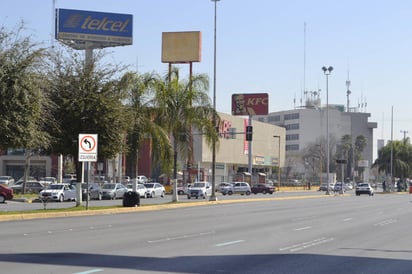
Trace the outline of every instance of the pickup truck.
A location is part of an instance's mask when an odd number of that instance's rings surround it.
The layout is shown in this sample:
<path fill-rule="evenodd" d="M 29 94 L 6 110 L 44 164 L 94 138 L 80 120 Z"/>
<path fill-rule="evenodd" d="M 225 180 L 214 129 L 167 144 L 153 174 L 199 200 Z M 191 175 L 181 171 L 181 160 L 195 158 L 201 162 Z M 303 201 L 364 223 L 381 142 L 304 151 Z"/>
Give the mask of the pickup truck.
<path fill-rule="evenodd" d="M 205 200 L 207 196 L 212 194 L 212 188 L 210 183 L 208 182 L 195 182 L 190 188 L 188 191 L 187 198 L 190 199 L 192 198 L 190 197 L 196 197 L 197 200 L 200 196 L 201 197 Z"/>

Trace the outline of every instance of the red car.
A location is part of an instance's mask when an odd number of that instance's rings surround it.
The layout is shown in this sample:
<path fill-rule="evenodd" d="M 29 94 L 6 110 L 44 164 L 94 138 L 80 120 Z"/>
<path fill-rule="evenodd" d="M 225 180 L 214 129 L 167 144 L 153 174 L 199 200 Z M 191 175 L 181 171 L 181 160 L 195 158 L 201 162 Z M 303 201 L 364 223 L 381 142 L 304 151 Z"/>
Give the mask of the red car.
<path fill-rule="evenodd" d="M 274 186 L 266 184 L 256 184 L 251 188 L 251 192 L 255 194 L 259 193 L 266 194 L 266 193 L 273 194 L 275 191 Z"/>
<path fill-rule="evenodd" d="M 0 185 L 0 203 L 4 203 L 6 200 L 10 200 L 13 199 L 13 190 L 10 188 L 6 186 L 2 185 Z"/>

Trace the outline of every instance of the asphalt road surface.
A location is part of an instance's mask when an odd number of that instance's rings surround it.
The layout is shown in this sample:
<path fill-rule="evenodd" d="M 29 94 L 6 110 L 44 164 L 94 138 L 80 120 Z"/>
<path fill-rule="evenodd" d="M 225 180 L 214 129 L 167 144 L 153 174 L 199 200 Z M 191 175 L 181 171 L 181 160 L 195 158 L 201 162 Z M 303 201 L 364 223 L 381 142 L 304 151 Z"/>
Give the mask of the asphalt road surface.
<path fill-rule="evenodd" d="M 290 197 L 290 199 L 265 201 L 248 199 L 241 203 L 226 203 L 152 211 L 92 216 L 1 222 L 0 273 L 74 273 L 78 274 L 103 273 L 292 273 L 412 273 L 412 239 L 410 230 L 412 223 L 412 195 L 387 194 L 389 195 L 357 196 Z"/>

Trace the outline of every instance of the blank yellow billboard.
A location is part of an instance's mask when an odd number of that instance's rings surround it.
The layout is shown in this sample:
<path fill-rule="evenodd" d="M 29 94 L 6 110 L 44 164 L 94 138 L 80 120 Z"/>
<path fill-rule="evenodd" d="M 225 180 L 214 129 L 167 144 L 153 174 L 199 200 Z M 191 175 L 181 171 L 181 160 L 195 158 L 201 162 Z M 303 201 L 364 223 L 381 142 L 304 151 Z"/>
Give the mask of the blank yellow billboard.
<path fill-rule="evenodd" d="M 162 32 L 162 63 L 178 63 L 201 62 L 201 31 L 188 31 L 186 32 Z"/>

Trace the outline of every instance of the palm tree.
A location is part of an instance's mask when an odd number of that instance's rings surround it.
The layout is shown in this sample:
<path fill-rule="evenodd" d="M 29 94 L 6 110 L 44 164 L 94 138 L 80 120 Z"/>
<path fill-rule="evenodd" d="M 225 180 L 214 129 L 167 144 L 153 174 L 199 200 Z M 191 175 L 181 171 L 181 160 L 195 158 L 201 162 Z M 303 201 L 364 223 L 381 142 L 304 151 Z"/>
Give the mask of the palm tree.
<path fill-rule="evenodd" d="M 392 141 L 385 146 L 379 150 L 378 157 L 374 162 L 373 167 L 378 167 L 378 171 L 386 174 L 390 174 L 391 170 L 391 153 L 393 150 L 392 173 L 392 177 L 406 178 L 411 175 L 412 167 L 412 147 L 409 142 L 401 141 Z"/>
<path fill-rule="evenodd" d="M 154 106 L 154 89 L 162 79 L 157 74 L 153 73 L 140 74 L 132 72 L 128 72 L 123 76 L 121 80 L 123 88 L 127 91 L 127 98 L 125 104 L 127 107 L 127 117 L 130 122 L 127 137 L 127 142 L 131 158 L 134 164 L 135 177 L 139 176 L 138 161 L 139 149 L 144 143 L 144 141 L 148 141 L 152 149 L 152 157 L 153 161 L 160 164 L 162 170 L 170 170 L 171 156 L 172 154 L 170 140 L 168 136 L 168 132 L 158 124 L 155 123 L 156 114 Z"/>
<path fill-rule="evenodd" d="M 212 118 L 215 112 L 212 106 L 207 93 L 208 87 L 208 78 L 205 74 L 195 75 L 190 79 L 185 81 L 180 81 L 179 76 L 179 70 L 174 68 L 164 77 L 164 81 L 156 89 L 157 94 L 155 100 L 157 104 L 156 108 L 158 112 L 158 122 L 164 125 L 165 128 L 173 138 L 174 159 L 173 176 L 176 183 L 177 173 L 177 155 L 179 151 L 183 157 L 186 157 L 187 163 L 193 164 L 193 153 L 192 130 L 195 129 L 206 138 L 207 145 L 211 146 L 212 140 L 218 141 L 216 126 L 213 125 Z M 173 200 L 177 200 L 176 196 Z"/>

